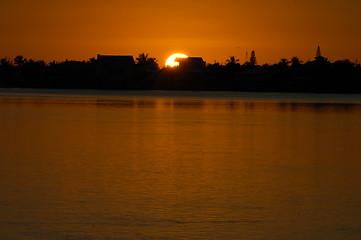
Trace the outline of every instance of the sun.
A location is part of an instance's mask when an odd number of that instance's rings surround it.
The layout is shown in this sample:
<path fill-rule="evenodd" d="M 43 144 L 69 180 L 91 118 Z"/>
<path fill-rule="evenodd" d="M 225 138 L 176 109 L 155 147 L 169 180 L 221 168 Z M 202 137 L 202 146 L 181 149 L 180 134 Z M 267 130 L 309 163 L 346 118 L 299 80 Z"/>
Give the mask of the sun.
<path fill-rule="evenodd" d="M 171 55 L 166 61 L 165 66 L 174 67 L 179 65 L 179 62 L 176 61 L 177 58 L 188 58 L 188 56 L 184 54 L 180 53 L 178 53 Z"/>

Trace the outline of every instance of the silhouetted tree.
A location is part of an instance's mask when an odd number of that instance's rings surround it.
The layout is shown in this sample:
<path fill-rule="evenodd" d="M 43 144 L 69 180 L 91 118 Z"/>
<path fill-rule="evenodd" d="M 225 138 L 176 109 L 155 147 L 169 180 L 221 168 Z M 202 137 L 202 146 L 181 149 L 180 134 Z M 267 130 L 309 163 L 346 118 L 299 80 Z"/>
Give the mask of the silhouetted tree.
<path fill-rule="evenodd" d="M 88 63 L 92 64 L 96 64 L 97 61 L 96 58 L 92 57 L 94 58 L 89 58 Z"/>
<path fill-rule="evenodd" d="M 59 64 L 55 61 L 51 61 L 50 63 L 49 61 L 49 66 L 52 68 L 57 66 Z"/>
<path fill-rule="evenodd" d="M 256 59 L 255 52 L 256 51 L 252 50 L 250 58 L 250 66 L 255 66 L 257 63 Z"/>
<path fill-rule="evenodd" d="M 293 57 L 291 60 L 291 65 L 294 67 L 298 66 L 302 64 L 302 60 L 301 62 L 300 59 L 297 57 Z"/>
<path fill-rule="evenodd" d="M 20 67 L 24 65 L 24 63 L 28 62 L 27 61 L 25 57 L 24 59 L 24 57 L 19 55 L 20 56 L 15 57 L 14 62 L 16 65 Z"/>
<path fill-rule="evenodd" d="M 215 61 L 213 64 L 207 64 L 207 69 L 210 69 L 208 70 L 219 72 L 223 67 L 223 65 L 222 65 L 218 62 Z"/>
<path fill-rule="evenodd" d="M 36 62 L 42 67 L 45 67 L 46 63 L 44 62 L 46 61 L 40 60 Z"/>
<path fill-rule="evenodd" d="M 282 58 L 278 64 L 281 66 L 287 67 L 290 62 L 286 59 L 284 58 Z"/>
<path fill-rule="evenodd" d="M 2 58 L 0 61 L 0 66 L 5 67 L 7 67 L 11 65 L 11 62 L 6 58 Z"/>
<path fill-rule="evenodd" d="M 237 65 L 235 64 L 239 63 L 239 59 L 236 59 L 235 56 L 230 56 L 230 58 L 226 60 L 226 65 Z"/>
<path fill-rule="evenodd" d="M 147 54 L 143 53 L 141 53 L 136 59 L 136 64 L 141 64 L 139 65 L 146 64 L 152 60 L 150 59 L 153 59 L 153 61 L 156 59 L 152 58 L 150 58 L 148 52 Z"/>
<path fill-rule="evenodd" d="M 356 68 L 356 64 L 351 62 L 349 59 L 344 59 L 346 60 L 339 60 L 334 62 L 333 65 L 336 69 L 340 69 L 349 71 L 353 69 L 355 66 Z"/>
<path fill-rule="evenodd" d="M 97 78 L 97 59 L 91 58 L 87 61 L 78 61 L 50 62 L 47 66 L 43 61 L 27 60 L 22 56 L 17 56 L 12 62 L 6 58 L 0 59 L 0 86 L 5 87 L 89 88 L 100 89 L 104 88 L 119 89 L 138 89 L 211 90 L 254 91 L 281 91 L 304 92 L 356 92 L 361 93 L 361 67 L 347 59 L 336 61 L 332 63 L 322 56 L 320 50 L 318 50 L 314 61 L 310 60 L 304 64 L 298 57 L 293 57 L 290 61 L 284 58 L 277 63 L 270 66 L 266 64 L 257 67 L 255 52 L 252 51 L 249 61 L 241 66 L 235 56 L 231 56 L 224 64 L 216 62 L 212 64 L 207 64 L 207 71 L 191 72 L 185 72 L 175 68 L 159 70 L 157 60 L 142 52 L 136 59 L 137 65 L 121 76 L 109 71 L 109 78 Z"/>
<path fill-rule="evenodd" d="M 241 70 L 240 69 L 239 59 L 237 59 L 233 56 L 230 56 L 230 58 L 226 60 L 226 69 L 227 69 L 232 72 L 237 71 Z"/>
<path fill-rule="evenodd" d="M 149 71 L 155 71 L 159 70 L 159 67 L 156 58 L 150 58 L 148 52 L 147 54 L 143 53 L 141 53 L 136 59 L 136 64 L 141 67 Z"/>

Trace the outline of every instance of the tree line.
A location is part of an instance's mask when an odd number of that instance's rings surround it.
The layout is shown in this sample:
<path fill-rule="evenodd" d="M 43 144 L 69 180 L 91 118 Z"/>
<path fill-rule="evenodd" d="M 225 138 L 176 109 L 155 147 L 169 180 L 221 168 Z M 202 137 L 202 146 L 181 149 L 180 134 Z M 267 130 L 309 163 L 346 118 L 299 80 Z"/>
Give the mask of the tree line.
<path fill-rule="evenodd" d="M 156 59 L 144 53 L 139 54 L 135 60 L 135 64 L 133 68 L 103 75 L 99 74 L 97 59 L 91 58 L 87 61 L 68 61 L 58 62 L 52 61 L 48 63 L 18 56 L 12 60 L 5 58 L 0 59 L 0 87 L 48 88 L 127 89 L 131 90 L 152 89 L 175 90 L 250 91 L 310 92 L 326 92 L 361 93 L 361 70 L 360 65 L 347 59 L 332 62 L 319 54 L 312 60 L 303 63 L 297 56 L 290 59 L 280 59 L 279 63 L 258 65 L 255 53 L 253 50 L 248 61 L 242 64 L 235 56 L 230 56 L 224 64 L 219 62 L 209 63 L 202 69 L 185 69 L 164 67 L 160 68 Z"/>

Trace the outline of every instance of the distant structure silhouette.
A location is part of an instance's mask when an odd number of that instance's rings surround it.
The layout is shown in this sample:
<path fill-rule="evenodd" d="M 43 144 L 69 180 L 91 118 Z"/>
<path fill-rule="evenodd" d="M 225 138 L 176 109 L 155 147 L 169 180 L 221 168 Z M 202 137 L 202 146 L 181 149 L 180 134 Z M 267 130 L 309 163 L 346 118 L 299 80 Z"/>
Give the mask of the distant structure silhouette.
<path fill-rule="evenodd" d="M 202 57 L 189 57 L 187 58 L 176 58 L 176 62 L 177 60 L 179 63 L 179 69 L 191 71 L 200 71 L 205 69 L 206 64 Z"/>
<path fill-rule="evenodd" d="M 316 58 L 322 57 L 320 47 L 319 45 L 316 52 Z"/>
<path fill-rule="evenodd" d="M 352 93 L 361 93 L 361 68 L 359 62 L 354 63 L 347 59 L 332 62 L 322 56 L 320 46 L 317 46 L 316 54 L 313 60 L 303 63 L 297 56 L 289 60 L 283 57 L 280 62 L 272 65 L 266 64 L 259 66 L 256 60 L 255 51 L 251 51 L 249 61 L 241 65 L 239 59 L 231 55 L 225 64 L 216 63 L 207 65 L 202 57 L 177 58 L 180 67 L 172 69 L 167 67 L 160 69 L 155 58 L 150 58 L 149 54 L 141 53 L 135 60 L 133 56 L 115 55 L 98 55 L 85 61 L 66 60 L 60 63 L 53 61 L 47 64 L 43 60 L 36 61 L 19 55 L 12 60 L 5 58 L 0 59 L 0 87 L 39 88 L 107 89 L 132 90 L 165 90 L 244 91 L 290 92 Z"/>
<path fill-rule="evenodd" d="M 320 63 L 324 63 L 328 62 L 328 59 L 322 56 L 321 53 L 320 46 L 317 47 L 317 48 L 315 60 L 316 60 L 316 62 Z"/>
<path fill-rule="evenodd" d="M 251 66 L 255 66 L 257 63 L 256 59 L 255 52 L 256 51 L 252 50 L 250 58 L 250 64 Z"/>
<path fill-rule="evenodd" d="M 99 67 L 104 68 L 113 69 L 122 70 L 134 67 L 135 66 L 135 62 L 133 56 L 121 55 L 102 55 L 98 54 L 97 57 L 97 63 Z"/>

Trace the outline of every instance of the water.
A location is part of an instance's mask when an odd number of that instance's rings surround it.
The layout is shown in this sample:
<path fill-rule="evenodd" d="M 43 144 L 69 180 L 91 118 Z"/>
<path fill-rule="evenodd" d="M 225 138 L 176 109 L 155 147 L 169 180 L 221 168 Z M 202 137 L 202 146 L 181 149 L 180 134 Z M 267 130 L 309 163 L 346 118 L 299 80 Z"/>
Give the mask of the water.
<path fill-rule="evenodd" d="M 0 89 L 0 239 L 361 239 L 361 95 L 348 95 L 182 92 L 127 92 L 105 91 L 15 90 Z"/>

